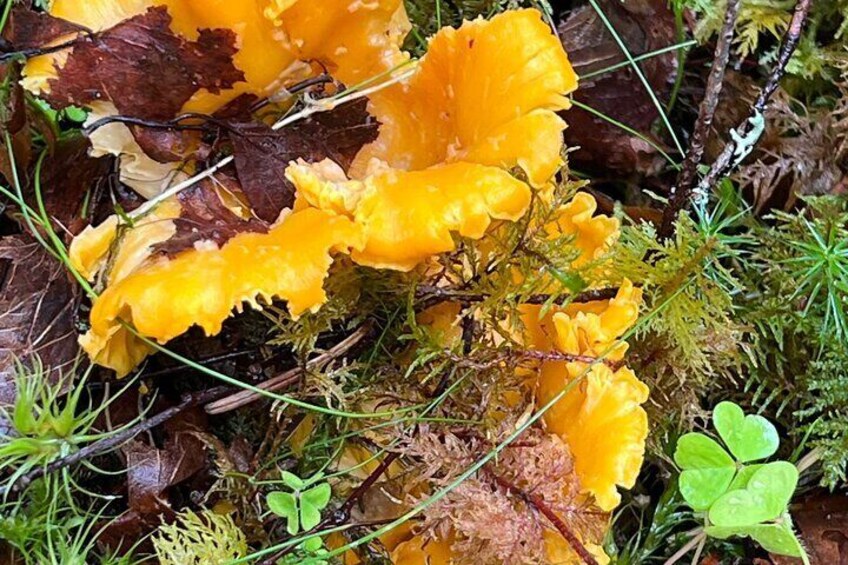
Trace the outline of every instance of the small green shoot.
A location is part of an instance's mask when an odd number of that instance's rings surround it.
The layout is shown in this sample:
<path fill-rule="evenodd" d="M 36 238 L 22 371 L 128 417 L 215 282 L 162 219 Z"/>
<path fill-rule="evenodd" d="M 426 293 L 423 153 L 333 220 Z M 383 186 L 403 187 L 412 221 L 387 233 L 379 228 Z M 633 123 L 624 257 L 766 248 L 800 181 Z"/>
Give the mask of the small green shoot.
<path fill-rule="evenodd" d="M 294 492 L 284 492 L 280 491 L 269 493 L 266 498 L 269 509 L 275 514 L 287 519 L 287 530 L 290 535 L 295 535 L 300 531 L 310 531 L 320 523 L 321 512 L 329 502 L 331 494 L 331 486 L 326 482 L 320 482 L 323 478 L 323 473 L 319 473 L 308 479 L 302 479 L 287 471 L 282 471 L 283 482 Z"/>
<path fill-rule="evenodd" d="M 758 415 L 746 415 L 739 406 L 731 402 L 722 402 L 713 411 L 713 424 L 727 450 L 715 440 L 702 433 L 687 433 L 679 439 L 674 456 L 676 464 L 682 469 L 679 479 L 680 491 L 687 503 L 695 510 L 703 513 L 705 521 L 704 533 L 715 538 L 724 539 L 734 536 L 751 537 L 765 549 L 773 553 L 801 558 L 804 562 L 808 562 L 806 554 L 792 529 L 792 523 L 787 508 L 797 485 L 799 474 L 795 466 L 786 461 L 754 464 L 749 463 L 763 460 L 775 454 L 779 445 L 777 430 L 768 420 Z"/>
<path fill-rule="evenodd" d="M 33 469 L 42 466 L 76 451 L 84 445 L 101 437 L 94 429 L 95 422 L 108 406 L 108 402 L 96 408 L 82 405 L 87 371 L 76 384 L 64 376 L 53 382 L 38 358 L 34 356 L 28 369 L 18 362 L 16 377 L 16 397 L 14 405 L 8 408 L 0 408 L 0 414 L 9 420 L 11 425 L 8 433 L 0 432 L 0 471 L 10 473 L 2 485 L 10 486 Z M 66 387 L 71 390 L 65 395 Z"/>
<path fill-rule="evenodd" d="M 312 564 L 317 565 L 328 565 L 329 561 L 322 558 L 330 554 L 325 547 L 322 538 L 318 536 L 314 536 L 304 540 L 301 544 L 296 547 L 298 551 L 283 558 L 280 562 L 281 565 L 297 565 L 302 563 L 303 557 L 309 557 Z"/>

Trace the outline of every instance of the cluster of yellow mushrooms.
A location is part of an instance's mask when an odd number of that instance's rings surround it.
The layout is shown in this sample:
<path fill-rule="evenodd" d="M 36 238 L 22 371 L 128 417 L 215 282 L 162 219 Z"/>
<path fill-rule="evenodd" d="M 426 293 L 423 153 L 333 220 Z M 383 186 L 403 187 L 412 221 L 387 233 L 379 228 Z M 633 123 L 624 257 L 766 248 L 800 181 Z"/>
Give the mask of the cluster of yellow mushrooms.
<path fill-rule="evenodd" d="M 577 78 L 559 41 L 536 9 L 518 10 L 440 30 L 430 41 L 426 55 L 415 65 L 397 69 L 410 58 L 399 46 L 410 27 L 400 0 L 54 0 L 52 14 L 96 30 L 106 29 L 155 5 L 168 6 L 174 32 L 194 39 L 201 28 L 228 28 L 236 32 L 238 52 L 233 60 L 247 80 L 216 95 L 200 90 L 183 110 L 211 113 L 242 93 L 268 96 L 325 69 L 348 86 L 380 75 L 395 80 L 368 96 L 368 111 L 381 123 L 377 140 L 363 147 L 347 171 L 333 161 L 291 163 L 286 175 L 298 190 L 293 210 L 285 210 L 267 233 L 242 233 L 221 245 L 198 245 L 171 258 L 152 252 L 155 245 L 172 237 L 181 206 L 176 198 L 166 199 L 128 227 L 117 215 L 77 236 L 70 249 L 73 264 L 84 276 L 101 281 L 102 293 L 94 300 L 90 330 L 80 342 L 93 361 L 125 376 L 153 350 L 139 335 L 163 345 L 195 325 L 214 336 L 225 320 L 248 304 L 256 308 L 275 300 L 285 301 L 292 316 L 319 309 L 327 298 L 323 286 L 334 259 L 346 254 L 359 266 L 406 271 L 425 267 L 439 254 L 453 250 L 455 233 L 470 239 L 483 239 L 493 221 L 516 221 L 527 212 L 533 193 L 543 194 L 562 165 L 564 120 L 556 113 L 570 107 L 566 96 L 577 88 Z M 542 312 L 539 306 L 521 306 L 526 347 L 592 357 L 603 356 L 616 363 L 543 362 L 535 380 L 537 403 L 541 407 L 576 377 L 583 380 L 544 415 L 545 428 L 568 444 L 583 493 L 605 512 L 619 504 L 618 486 L 631 487 L 641 466 L 647 429 L 647 388 L 622 362 L 627 345 L 619 339 L 636 321 L 642 293 L 625 281 L 615 298 Z M 186 172 L 148 159 L 122 124 L 110 124 L 92 136 L 95 151 L 120 155 L 124 175 L 144 196 L 153 197 Z M 583 192 L 561 208 L 547 231 L 571 236 L 583 262 L 600 258 L 617 239 L 618 220 L 595 214 L 595 200 Z M 422 542 L 414 536 L 393 548 L 396 564 L 450 563 L 450 543 Z M 36 93 L 45 91 L 63 63 L 62 53 L 31 59 L 25 70 L 25 85 Z M 96 117 L 114 112 L 107 102 L 94 105 Z M 525 182 L 510 173 L 520 169 Z"/>

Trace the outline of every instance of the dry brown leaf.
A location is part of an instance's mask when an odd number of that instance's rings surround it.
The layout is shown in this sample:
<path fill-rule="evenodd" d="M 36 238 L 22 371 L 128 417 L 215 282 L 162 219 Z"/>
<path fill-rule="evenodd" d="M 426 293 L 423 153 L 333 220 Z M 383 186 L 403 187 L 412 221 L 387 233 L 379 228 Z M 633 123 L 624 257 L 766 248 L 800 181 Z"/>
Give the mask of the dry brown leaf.
<path fill-rule="evenodd" d="M 559 33 L 571 61 L 581 80 L 575 99 L 651 138 L 651 127 L 660 116 L 649 95 L 634 70 L 628 66 L 590 79 L 582 79 L 583 75 L 626 61 L 625 56 L 597 13 L 590 5 L 575 9 L 558 27 Z M 577 166 L 596 170 L 613 169 L 624 172 L 653 173 L 663 162 L 658 158 L 657 151 L 644 141 L 598 117 L 577 108 L 573 108 L 564 114 L 569 126 L 565 133 L 568 146 L 580 146 L 580 150 L 571 154 L 570 161 Z M 599 0 L 599 5 L 634 56 L 668 46 L 675 42 L 675 19 L 665 0 L 633 0 L 626 2 L 615 0 Z M 677 62 L 675 54 L 671 52 L 650 58 L 639 63 L 651 87 L 661 101 L 666 99 L 676 76 Z"/>
<path fill-rule="evenodd" d="M 23 5 L 15 5 L 12 10 L 7 24 L 3 30 L 2 37 L 11 45 L 12 49 L 19 51 L 40 48 L 66 35 L 84 31 L 83 27 L 68 21 L 57 18 L 43 12 L 38 12 Z"/>
<path fill-rule="evenodd" d="M 357 103 L 347 104 L 328 112 L 321 112 L 277 131 L 257 121 L 236 126 L 232 139 L 236 167 L 243 191 L 255 214 L 265 222 L 275 222 L 282 209 L 293 205 L 295 188 L 285 176 L 285 171 L 290 162 L 300 158 L 313 163 L 328 157 L 338 163 L 346 170 L 361 147 L 375 139 L 377 134 L 377 122 L 368 116 L 364 100 Z"/>
<path fill-rule="evenodd" d="M 181 252 L 194 247 L 197 242 L 211 241 L 220 246 L 239 233 L 250 232 L 266 232 L 269 225 L 262 221 L 254 218 L 241 218 L 222 202 L 221 195 L 229 193 L 234 201 L 242 192 L 237 180 L 223 172 L 213 179 L 206 179 L 179 194 L 181 209 L 180 217 L 174 220 L 177 229 L 173 237 L 155 247 L 156 251 L 164 253 L 172 257 Z"/>
<path fill-rule="evenodd" d="M 11 142 L 11 147 L 19 177 L 25 172 L 32 158 L 31 139 L 29 123 L 29 113 L 27 109 L 23 89 L 19 82 L 20 76 L 20 63 L 11 63 L 6 65 L 0 65 L 0 77 L 10 80 L 10 88 L 0 91 L 0 172 L 6 180 L 8 186 L 13 185 L 14 180 L 12 167 L 6 140 L 7 132 Z"/>
<path fill-rule="evenodd" d="M 127 461 L 128 503 L 130 510 L 143 514 L 157 514 L 170 507 L 170 503 L 167 499 L 167 489 L 184 481 L 204 468 L 206 464 L 205 443 L 192 432 L 178 432 L 168 439 L 163 449 L 158 449 L 138 441 L 133 441 L 124 448 Z"/>
<path fill-rule="evenodd" d="M 848 497 L 838 493 L 820 495 L 803 501 L 798 508 L 792 508 L 792 514 L 810 559 L 811 565 L 848 565 Z M 794 561 L 800 564 L 800 559 Z"/>
<path fill-rule="evenodd" d="M 234 33 L 229 29 L 200 30 L 197 41 L 188 41 L 174 34 L 170 29 L 171 17 L 165 7 L 153 7 L 143 14 L 129 19 L 95 36 L 78 40 L 64 65 L 58 71 L 58 78 L 49 80 L 50 92 L 43 96 L 58 109 L 72 104 L 83 106 L 95 101 L 107 100 L 112 102 L 120 114 L 154 120 L 167 120 L 173 118 L 194 93 L 201 89 L 216 93 L 244 79 L 244 74 L 233 65 L 232 56 L 237 52 Z"/>
<path fill-rule="evenodd" d="M 50 367 L 55 374 L 71 366 L 76 358 L 78 348 L 76 340 L 77 334 L 74 324 L 74 317 L 80 296 L 77 287 L 69 278 L 63 265 L 29 235 L 14 235 L 0 238 L 0 275 L 2 282 L 0 289 L 0 404 L 8 404 L 14 401 L 15 391 L 14 380 L 16 359 L 29 363 L 33 355 L 38 355 L 45 367 Z"/>

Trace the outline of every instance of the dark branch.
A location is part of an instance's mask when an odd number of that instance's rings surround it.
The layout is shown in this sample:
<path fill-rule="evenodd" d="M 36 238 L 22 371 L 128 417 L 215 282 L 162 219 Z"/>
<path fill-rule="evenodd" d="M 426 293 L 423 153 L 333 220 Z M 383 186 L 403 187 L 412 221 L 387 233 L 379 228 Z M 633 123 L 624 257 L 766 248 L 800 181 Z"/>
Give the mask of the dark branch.
<path fill-rule="evenodd" d="M 513 360 L 556 361 L 592 364 L 600 361 L 607 365 L 614 370 L 620 367 L 620 362 L 613 361 L 591 356 L 564 353 L 557 351 L 548 351 L 529 349 L 505 349 L 495 353 L 491 359 L 483 360 L 476 360 L 469 357 L 465 357 L 446 352 L 447 357 L 458 366 L 479 370 L 486 370 L 501 366 L 507 361 Z"/>
<path fill-rule="evenodd" d="M 113 123 L 120 123 L 155 129 L 165 129 L 179 131 L 208 131 L 214 126 L 237 135 L 249 135 L 225 121 L 210 115 L 197 113 L 184 113 L 172 119 L 163 121 L 143 119 L 131 116 L 120 115 L 108 116 L 99 119 L 83 128 L 83 133 L 88 136 L 101 127 Z M 300 82 L 289 88 L 286 93 L 293 96 L 313 86 L 333 81 L 328 75 L 323 74 Z M 253 112 L 262 106 L 258 104 L 252 107 Z M 198 121 L 201 123 L 182 123 L 188 120 Z"/>
<path fill-rule="evenodd" d="M 21 58 L 25 59 L 55 53 L 73 47 L 82 40 L 86 40 L 95 37 L 96 33 L 89 31 L 82 31 L 80 36 L 68 41 L 52 46 L 24 49 L 17 51 L 11 51 L 0 54 L 0 63 L 4 63 L 10 60 Z"/>
<path fill-rule="evenodd" d="M 693 193 L 696 198 L 706 196 L 719 179 L 725 177 L 747 157 L 761 137 L 764 127 L 764 112 L 771 97 L 778 87 L 781 79 L 785 75 L 787 65 L 798 44 L 812 4 L 812 0 L 798 0 L 791 22 L 783 38 L 779 56 L 767 82 L 759 94 L 749 117 L 731 133 L 731 138 L 707 174 Z"/>
<path fill-rule="evenodd" d="M 704 98 L 700 106 L 688 153 L 685 158 L 676 182 L 676 186 L 672 188 L 670 199 L 663 213 L 662 223 L 659 232 L 660 237 L 664 239 L 673 235 L 675 221 L 680 211 L 688 207 L 692 199 L 692 190 L 698 167 L 701 161 L 706 143 L 722 89 L 731 46 L 735 30 L 735 24 L 738 16 L 741 0 L 729 0 L 723 27 L 716 46 L 714 58 L 706 86 Z"/>
<path fill-rule="evenodd" d="M 112 451 L 118 448 L 141 433 L 148 431 L 189 409 L 223 397 L 233 390 L 229 387 L 218 387 L 188 395 L 178 404 L 163 411 L 148 419 L 140 421 L 114 434 L 90 444 L 76 452 L 55 460 L 43 467 L 36 467 L 22 477 L 11 486 L 0 489 L 0 496 L 4 496 L 8 489 L 12 492 L 19 492 L 25 489 L 34 481 L 43 476 L 89 459 Z"/>

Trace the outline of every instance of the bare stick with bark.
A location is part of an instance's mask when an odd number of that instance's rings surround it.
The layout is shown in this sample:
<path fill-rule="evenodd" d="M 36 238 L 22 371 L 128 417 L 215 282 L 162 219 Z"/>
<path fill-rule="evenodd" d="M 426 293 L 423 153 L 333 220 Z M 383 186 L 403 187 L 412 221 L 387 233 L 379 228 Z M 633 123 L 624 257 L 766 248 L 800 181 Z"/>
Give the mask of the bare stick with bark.
<path fill-rule="evenodd" d="M 530 506 L 547 518 L 557 530 L 565 539 L 574 551 L 586 565 L 598 565 L 597 560 L 589 552 L 582 543 L 577 536 L 546 502 L 543 498 L 534 493 L 525 491 L 505 478 L 494 472 L 491 468 L 487 468 L 488 473 L 500 487 L 518 496 L 522 499 Z"/>
<path fill-rule="evenodd" d="M 760 92 L 749 116 L 743 123 L 729 133 L 731 138 L 707 174 L 692 193 L 695 198 L 706 196 L 720 179 L 726 176 L 750 154 L 760 139 L 765 128 L 764 115 L 765 109 L 786 71 L 786 67 L 800 40 L 813 0 L 798 0 L 791 21 L 783 38 L 779 56 L 766 83 Z"/>
<path fill-rule="evenodd" d="M 696 123 L 689 148 L 676 181 L 676 186 L 672 188 L 669 202 L 664 211 L 659 236 L 666 239 L 673 234 L 675 221 L 680 211 L 686 208 L 692 200 L 692 190 L 698 167 L 703 156 L 705 144 L 707 140 L 723 86 L 725 73 L 729 59 L 731 46 L 734 36 L 741 0 L 728 0 L 723 28 L 716 45 L 714 58 Z"/>
<path fill-rule="evenodd" d="M 97 456 L 113 451 L 140 434 L 148 431 L 160 425 L 191 408 L 202 405 L 226 395 L 233 390 L 229 387 L 217 387 L 204 391 L 186 395 L 180 403 L 162 411 L 148 419 L 141 420 L 135 424 L 127 427 L 110 436 L 94 442 L 75 452 L 55 460 L 43 467 L 36 467 L 22 477 L 11 486 L 0 489 L 0 496 L 4 496 L 7 490 L 14 492 L 19 492 L 25 489 L 34 481 L 43 476 L 60 470 Z"/>
<path fill-rule="evenodd" d="M 272 392 L 286 388 L 296 383 L 306 371 L 325 364 L 339 358 L 347 353 L 371 332 L 371 323 L 364 323 L 346 338 L 321 355 L 310 360 L 302 367 L 295 367 L 259 384 L 257 388 Z M 219 399 L 209 404 L 204 408 L 208 414 L 220 414 L 234 410 L 263 398 L 262 394 L 249 390 L 242 390 L 225 398 Z"/>

